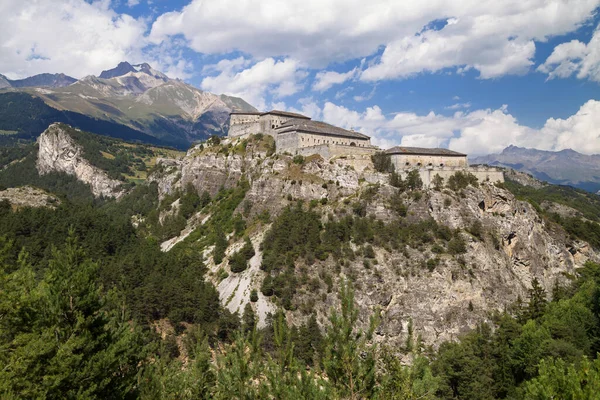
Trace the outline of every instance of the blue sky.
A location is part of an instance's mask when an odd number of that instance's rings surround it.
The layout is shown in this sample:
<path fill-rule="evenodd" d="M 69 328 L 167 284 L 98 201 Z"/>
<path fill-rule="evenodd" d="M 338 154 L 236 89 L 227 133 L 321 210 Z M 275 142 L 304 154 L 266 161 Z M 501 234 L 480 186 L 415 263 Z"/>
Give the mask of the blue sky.
<path fill-rule="evenodd" d="M 79 78 L 113 67 L 120 61 L 147 62 L 168 74 L 208 91 L 239 96 L 260 109 L 280 108 L 303 112 L 315 118 L 370 134 L 380 146 L 399 144 L 447 147 L 476 154 L 496 152 L 511 144 L 551 150 L 570 148 L 589 154 L 600 152 L 600 33 L 599 0 L 433 0 L 429 1 L 351 0 L 202 0 L 98 0 L 41 0 L 37 2 L 6 0 L 0 6 L 0 13 L 9 17 L 0 29 L 0 72 L 14 79 L 42 72 L 63 72 Z"/>

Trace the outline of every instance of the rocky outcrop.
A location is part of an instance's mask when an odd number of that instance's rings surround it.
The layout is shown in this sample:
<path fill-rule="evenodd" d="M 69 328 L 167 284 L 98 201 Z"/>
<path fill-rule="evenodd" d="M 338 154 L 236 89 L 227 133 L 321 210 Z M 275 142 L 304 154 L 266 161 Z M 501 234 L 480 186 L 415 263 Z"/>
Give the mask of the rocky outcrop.
<path fill-rule="evenodd" d="M 74 176 L 79 180 L 90 185 L 91 191 L 95 197 L 109 197 L 120 198 L 125 192 L 122 188 L 122 182 L 109 178 L 105 172 L 98 168 L 92 165 L 84 158 L 82 149 L 67 132 L 64 125 L 55 123 L 49 126 L 39 137 L 37 141 L 38 147 L 38 156 L 36 164 L 40 176 L 52 172 L 63 172 Z"/>
<path fill-rule="evenodd" d="M 40 189 L 27 186 L 22 186 L 24 187 L 9 188 L 0 192 L 0 201 L 6 200 L 14 207 L 18 208 L 25 207 L 42 207 L 55 208 L 61 201 L 55 196 Z"/>
<path fill-rule="evenodd" d="M 273 218 L 285 207 L 301 200 L 312 203 L 324 222 L 355 214 L 354 204 L 362 202 L 367 216 L 389 223 L 408 224 L 431 219 L 465 241 L 466 252 L 453 254 L 427 240 L 415 247 L 405 246 L 395 249 L 373 243 L 375 258 L 366 262 L 358 245 L 349 243 L 358 256 L 341 262 L 332 258 L 310 264 L 298 259 L 295 270 L 308 284 L 298 284 L 292 311 L 287 311 L 288 321 L 304 322 L 310 312 L 316 313 L 320 322 L 325 324 L 332 306 L 337 304 L 337 288 L 342 280 L 351 279 L 355 288 L 361 323 L 366 326 L 371 315 L 377 312 L 382 317 L 375 340 L 402 347 L 409 338 L 420 336 L 425 344 L 437 345 L 443 341 L 453 339 L 484 321 L 495 311 L 502 311 L 514 303 L 518 296 L 526 301 L 532 279 L 536 277 L 549 294 L 555 282 L 562 282 L 588 259 L 599 260 L 598 254 L 585 243 L 573 240 L 557 225 L 542 218 L 529 203 L 518 200 L 504 188 L 485 182 L 476 187 L 470 186 L 457 192 L 428 190 L 417 193 L 401 192 L 389 184 L 389 175 L 375 172 L 366 159 L 341 158 L 325 161 L 317 155 L 300 160 L 280 154 L 271 156 L 248 145 L 241 151 L 238 141 L 223 141 L 220 146 L 193 148 L 180 162 L 162 160 L 163 172 L 152 176 L 164 195 L 191 183 L 199 193 L 206 191 L 214 195 L 222 188 L 232 188 L 243 177 L 249 181 L 249 188 L 239 209 L 249 220 L 266 210 Z M 243 312 L 253 288 L 259 293 L 259 303 L 251 303 L 262 324 L 267 312 L 276 308 L 273 298 L 262 297 L 260 286 L 265 273 L 260 270 L 260 243 L 270 225 L 257 224 L 250 235 L 256 254 L 247 270 L 239 274 L 229 272 L 227 257 L 220 265 L 213 265 L 210 247 L 203 252 L 210 278 L 218 289 L 223 304 L 232 311 Z M 244 244 L 238 239 L 226 252 L 231 255 Z M 402 218 L 392 205 L 401 203 L 406 211 Z M 324 283 L 323 276 L 332 276 L 332 287 Z M 415 331 L 409 334 L 409 324 Z"/>

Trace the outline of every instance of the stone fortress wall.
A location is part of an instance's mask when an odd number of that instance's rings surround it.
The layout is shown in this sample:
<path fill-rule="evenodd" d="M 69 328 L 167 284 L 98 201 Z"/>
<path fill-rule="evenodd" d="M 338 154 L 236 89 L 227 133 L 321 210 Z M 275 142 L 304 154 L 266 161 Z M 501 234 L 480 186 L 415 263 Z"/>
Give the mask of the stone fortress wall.
<path fill-rule="evenodd" d="M 370 144 L 370 140 L 364 140 L 356 138 L 350 138 L 334 136 L 327 136 L 309 133 L 299 132 L 282 133 L 277 136 L 277 152 L 288 152 L 292 154 L 305 154 L 307 149 L 320 149 L 316 151 L 321 152 L 323 147 L 332 146 L 330 151 L 333 155 L 339 153 L 340 149 L 344 149 L 345 153 L 362 154 L 366 149 L 369 153 L 373 153 L 378 150 Z"/>
<path fill-rule="evenodd" d="M 288 116 L 274 114 L 254 113 L 236 114 L 232 113 L 230 116 L 230 125 L 228 135 L 228 137 L 239 137 L 252 134 L 261 133 L 270 135 L 277 139 L 276 129 L 284 123 L 292 118 Z"/>
<path fill-rule="evenodd" d="M 433 167 L 442 167 L 446 166 L 451 167 L 468 167 L 467 156 L 428 155 L 412 154 L 391 154 L 390 156 L 392 164 L 394 164 L 396 170 L 408 168 Z"/>
<path fill-rule="evenodd" d="M 300 147 L 290 154 L 309 156 L 315 154 L 319 154 L 326 160 L 336 157 L 342 157 L 350 155 L 372 155 L 379 150 L 375 147 L 363 147 L 351 146 L 343 144 L 319 144 L 319 145 Z"/>
<path fill-rule="evenodd" d="M 444 184 L 446 184 L 449 178 L 457 172 L 459 171 L 472 174 L 477 178 L 479 182 L 485 182 L 485 181 L 493 183 L 505 181 L 503 171 L 493 167 L 485 167 L 481 166 L 473 167 L 445 166 L 441 167 L 437 166 L 425 167 L 418 169 L 420 177 L 423 183 L 424 187 L 428 188 L 432 186 L 432 181 L 435 176 L 438 175 L 443 179 Z M 407 177 L 408 173 L 416 167 L 397 170 L 397 171 L 404 180 Z"/>

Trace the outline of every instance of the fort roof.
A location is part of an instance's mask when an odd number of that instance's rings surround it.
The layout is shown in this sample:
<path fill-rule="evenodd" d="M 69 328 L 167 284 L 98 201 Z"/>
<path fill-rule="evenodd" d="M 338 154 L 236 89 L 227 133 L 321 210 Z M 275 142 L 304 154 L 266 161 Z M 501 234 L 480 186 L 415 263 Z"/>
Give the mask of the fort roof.
<path fill-rule="evenodd" d="M 307 116 L 301 114 L 284 111 L 276 110 L 272 110 L 267 112 L 261 113 L 261 115 L 276 115 L 302 119 L 310 120 L 311 118 Z"/>
<path fill-rule="evenodd" d="M 441 148 L 428 148 L 412 147 L 408 147 L 396 146 L 385 151 L 386 154 L 396 154 L 419 155 L 447 156 L 454 157 L 466 157 L 466 154 L 464 154 L 447 149 Z"/>
<path fill-rule="evenodd" d="M 270 110 L 272 111 L 264 112 L 237 112 L 235 111 L 230 113 L 229 115 L 256 115 L 260 116 L 267 115 L 275 115 L 293 118 L 303 119 L 310 120 L 311 118 L 307 116 L 298 113 L 294 113 L 285 111 L 275 110 Z"/>
<path fill-rule="evenodd" d="M 264 113 L 258 112 L 230 112 L 230 115 L 261 115 Z"/>
<path fill-rule="evenodd" d="M 343 137 L 368 140 L 369 136 L 357 132 L 344 129 L 328 124 L 324 122 L 301 119 L 293 119 L 286 122 L 276 129 L 277 133 L 280 134 L 295 131 L 318 134 L 322 135 Z"/>

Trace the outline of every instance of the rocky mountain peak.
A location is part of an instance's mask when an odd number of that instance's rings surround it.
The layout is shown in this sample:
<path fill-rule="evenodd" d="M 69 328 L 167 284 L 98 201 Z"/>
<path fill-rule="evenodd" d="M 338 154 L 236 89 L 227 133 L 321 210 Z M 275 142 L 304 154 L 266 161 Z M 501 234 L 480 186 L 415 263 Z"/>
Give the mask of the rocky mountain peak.
<path fill-rule="evenodd" d="M 124 75 L 130 72 L 136 72 L 136 69 L 132 65 L 125 61 L 119 63 L 116 67 L 111 69 L 102 71 L 98 78 L 108 79 Z"/>

